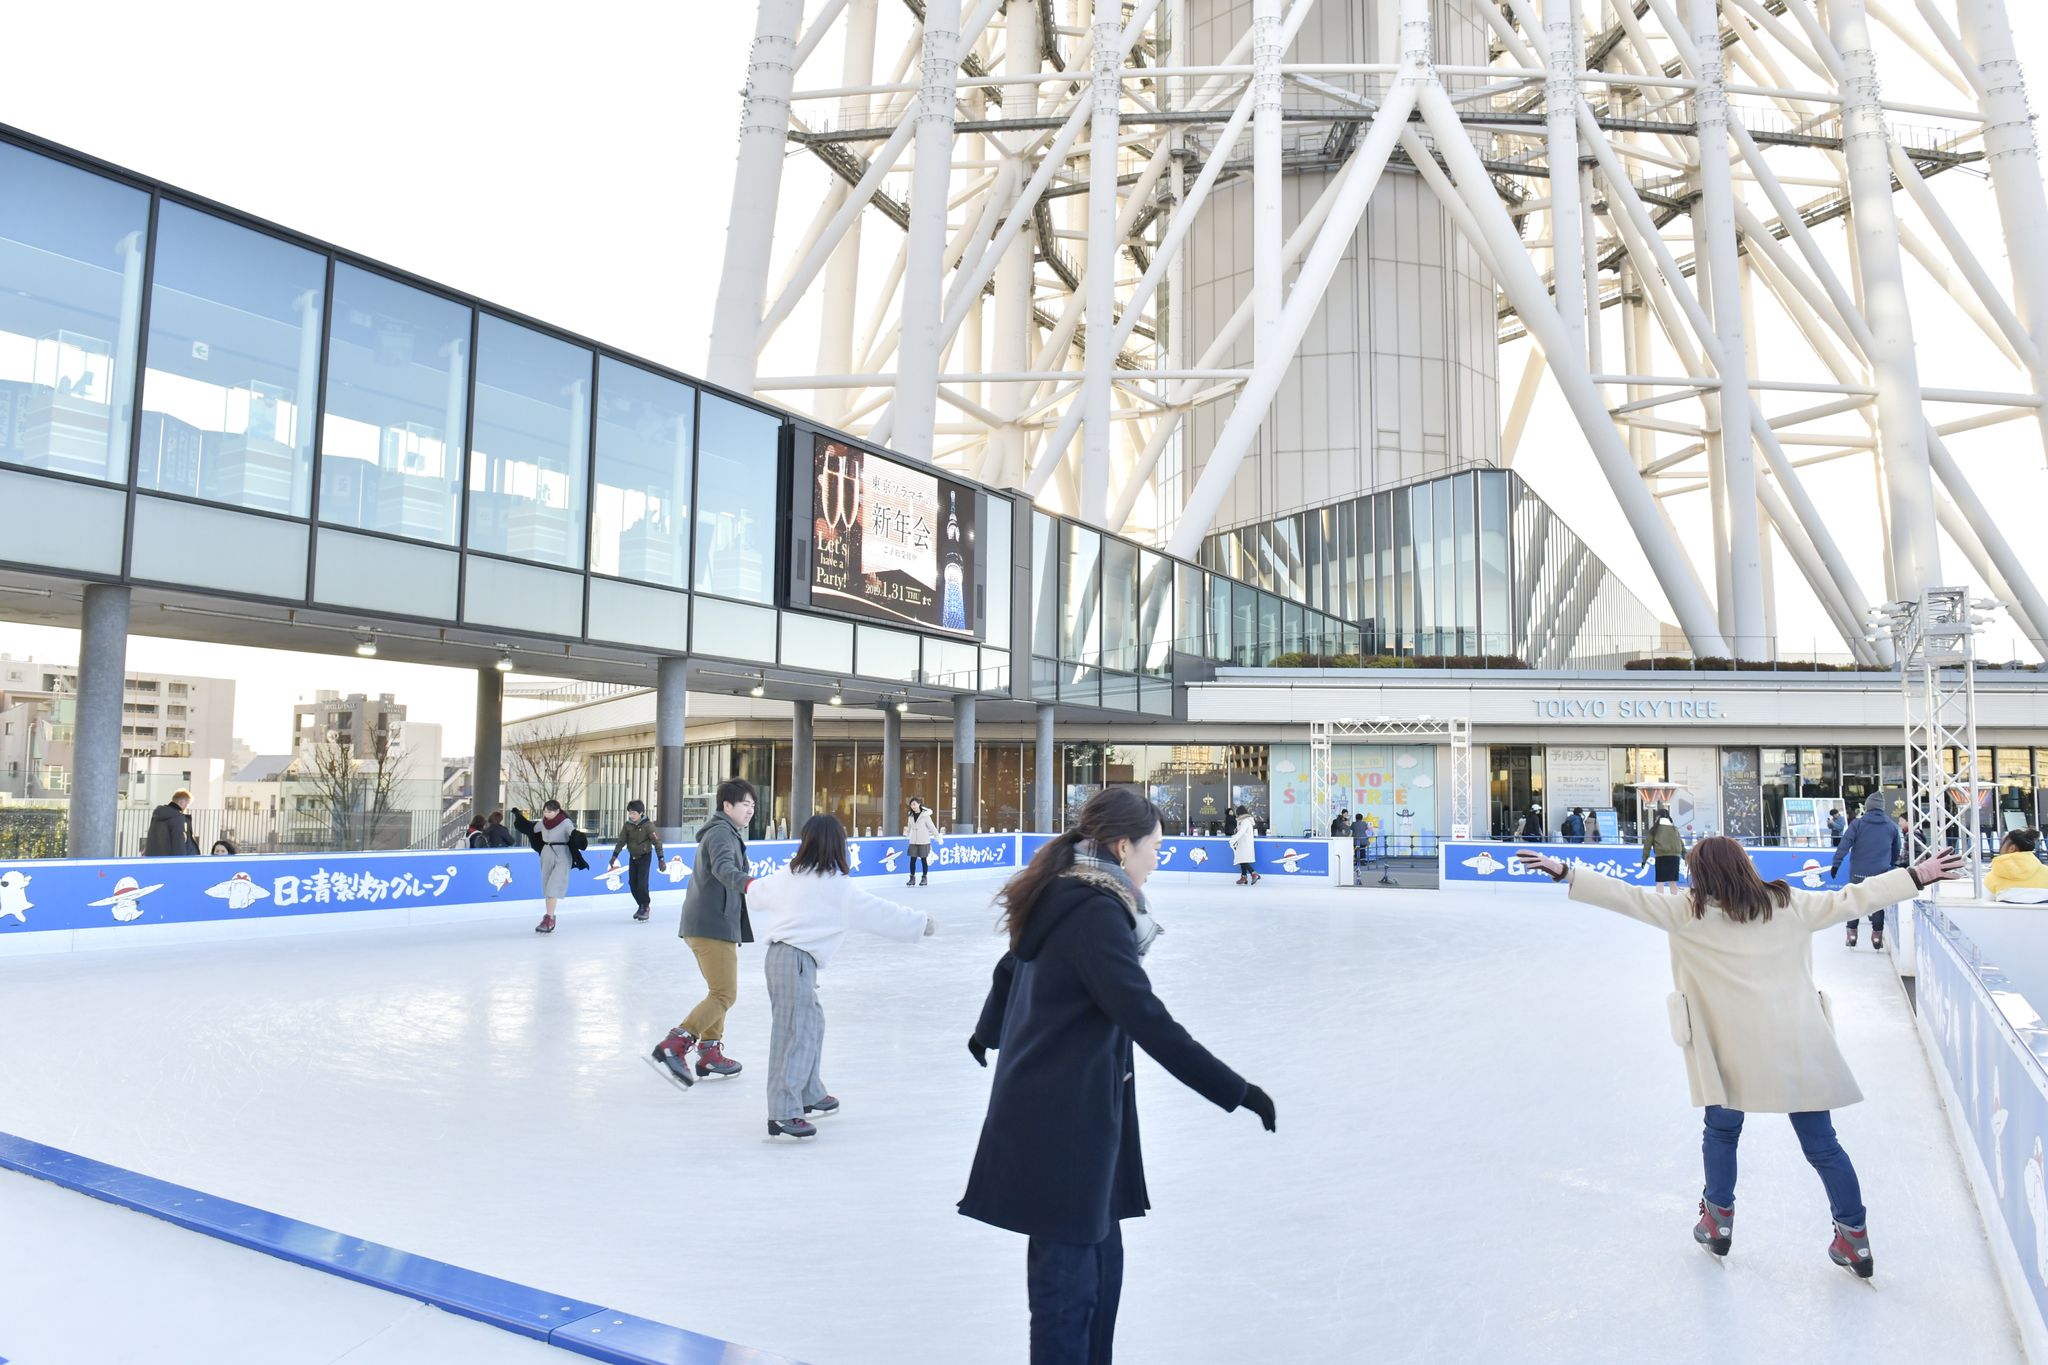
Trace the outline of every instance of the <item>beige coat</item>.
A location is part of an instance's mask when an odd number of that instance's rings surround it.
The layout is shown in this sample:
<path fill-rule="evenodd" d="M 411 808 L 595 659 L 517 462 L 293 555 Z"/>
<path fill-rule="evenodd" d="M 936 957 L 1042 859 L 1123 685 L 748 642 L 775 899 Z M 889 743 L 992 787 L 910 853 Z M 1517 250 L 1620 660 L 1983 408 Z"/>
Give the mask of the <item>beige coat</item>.
<path fill-rule="evenodd" d="M 1664 895 L 1573 865 L 1570 898 L 1635 918 L 1667 932 L 1676 991 L 1670 1001 L 1672 1033 L 1684 1049 L 1694 1106 L 1719 1105 L 1746 1112 L 1781 1113 L 1833 1110 L 1859 1101 L 1862 1094 L 1836 1042 L 1833 1025 L 1812 974 L 1811 944 L 1815 932 L 1916 896 L 1917 884 L 1903 868 L 1830 893 L 1792 890 L 1790 904 L 1776 909 L 1769 921 L 1736 922 L 1711 903 L 1704 918 L 1694 919 L 1690 893 Z"/>

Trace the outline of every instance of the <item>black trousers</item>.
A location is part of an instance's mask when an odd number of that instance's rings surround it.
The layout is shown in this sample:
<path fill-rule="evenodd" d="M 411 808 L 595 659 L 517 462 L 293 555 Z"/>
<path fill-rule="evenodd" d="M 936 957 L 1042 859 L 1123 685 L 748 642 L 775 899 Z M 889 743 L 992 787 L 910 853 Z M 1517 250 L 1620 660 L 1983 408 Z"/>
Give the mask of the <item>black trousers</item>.
<path fill-rule="evenodd" d="M 629 869 L 629 887 L 637 906 L 644 909 L 650 906 L 650 896 L 649 883 L 652 860 L 652 853 L 630 854 Z"/>
<path fill-rule="evenodd" d="M 1874 932 L 1881 934 L 1885 928 L 1886 907 L 1880 907 L 1872 912 L 1870 916 L 1871 925 Z M 1868 878 L 1862 876 L 1852 875 L 1848 885 L 1854 885 Z M 1855 918 L 1847 922 L 1848 928 L 1854 930 L 1860 921 Z"/>
<path fill-rule="evenodd" d="M 1113 1222 L 1109 1236 L 1097 1244 L 1072 1244 L 1033 1237 L 1028 1240 L 1027 1278 L 1030 1312 L 1030 1365 L 1112 1365 L 1113 1339 L 1123 1280 L 1124 1254 L 1119 1225 Z"/>

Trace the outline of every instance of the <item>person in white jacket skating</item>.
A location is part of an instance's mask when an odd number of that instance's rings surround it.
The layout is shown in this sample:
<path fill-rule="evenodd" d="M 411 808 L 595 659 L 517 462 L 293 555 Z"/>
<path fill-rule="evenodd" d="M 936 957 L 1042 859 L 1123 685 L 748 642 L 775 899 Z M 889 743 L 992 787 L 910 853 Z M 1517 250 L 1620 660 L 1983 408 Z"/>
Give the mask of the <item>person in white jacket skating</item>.
<path fill-rule="evenodd" d="M 768 944 L 765 967 L 772 1022 L 767 1096 L 769 1136 L 813 1137 L 817 1130 L 807 1115 L 835 1113 L 841 1102 L 826 1091 L 819 1076 L 825 1019 L 816 992 L 816 977 L 852 929 L 904 942 L 933 934 L 937 925 L 927 914 L 891 903 L 860 889 L 851 876 L 844 829 L 833 815 L 817 814 L 803 824 L 799 849 L 785 869 L 749 885 L 747 906 L 758 936 Z"/>

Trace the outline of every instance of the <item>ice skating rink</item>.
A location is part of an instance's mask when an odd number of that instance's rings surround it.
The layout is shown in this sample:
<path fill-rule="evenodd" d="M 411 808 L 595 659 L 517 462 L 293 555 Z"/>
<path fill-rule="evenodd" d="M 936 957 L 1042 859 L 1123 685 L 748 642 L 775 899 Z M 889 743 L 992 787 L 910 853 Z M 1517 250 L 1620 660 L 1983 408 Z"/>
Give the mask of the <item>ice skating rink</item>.
<path fill-rule="evenodd" d="M 1141 1057 L 1138 1082 L 1153 1215 L 1124 1225 L 1129 1259 L 1117 1355 L 1128 1362 L 1977 1362 L 2019 1362 L 2021 1352 L 1902 991 L 1881 955 L 1818 936 L 1816 964 L 1867 1100 L 1837 1118 L 1863 1179 L 1878 1270 L 1868 1285 L 1829 1263 L 1823 1194 L 1783 1120 L 1759 1115 L 1745 1132 L 1733 1256 L 1717 1262 L 1690 1240 L 1700 1179 L 1698 1122 L 1664 1018 L 1669 973 L 1661 935 L 1543 889 L 1487 894 L 1297 888 L 1272 877 L 1257 888 L 1156 886 L 1163 936 L 1147 961 L 1157 989 L 1190 1031 L 1276 1098 L 1279 1134 L 1194 1098 Z M 990 1081 L 963 1046 L 999 950 L 987 880 L 883 893 L 937 909 L 941 935 L 912 946 L 855 937 L 820 980 L 828 1021 L 824 1078 L 845 1105 L 805 1144 L 764 1138 L 767 1012 L 759 948 L 747 948 L 727 1049 L 748 1071 L 679 1093 L 641 1059 L 701 990 L 667 896 L 645 926 L 621 910 L 570 910 L 553 938 L 536 938 L 526 914 L 484 923 L 0 960 L 0 1130 L 400 1248 L 823 1365 L 1004 1365 L 1025 1360 L 1024 1241 L 956 1214 Z M 82 1208 L 37 1254 L 74 1274 L 0 1279 L 0 1356 L 10 1355 L 5 1324 L 67 1285 L 77 1305 L 77 1350 L 38 1353 L 37 1365 L 105 1361 L 93 1324 L 135 1303 L 134 1270 L 101 1262 L 101 1205 L 43 1187 Z M 162 1364 L 215 1358 L 168 1331 L 145 1358 Z M 314 1344 L 281 1336 L 274 1362 L 337 1359 Z"/>

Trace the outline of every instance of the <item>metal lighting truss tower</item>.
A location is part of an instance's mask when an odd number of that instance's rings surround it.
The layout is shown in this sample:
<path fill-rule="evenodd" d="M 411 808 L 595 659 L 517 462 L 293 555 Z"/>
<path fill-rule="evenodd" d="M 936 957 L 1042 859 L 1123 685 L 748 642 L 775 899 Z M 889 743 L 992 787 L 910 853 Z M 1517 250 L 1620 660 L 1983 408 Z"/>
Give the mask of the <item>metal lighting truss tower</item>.
<path fill-rule="evenodd" d="M 1947 534 L 2037 647 L 2048 645 L 2048 604 L 1944 442 L 1955 433 L 2025 420 L 2048 435 L 2048 217 L 2035 138 L 2003 0 L 1251 0 L 760 0 L 710 362 L 712 380 L 762 394 L 806 391 L 825 420 L 1189 556 L 1212 529 L 1282 396 L 1312 323 L 1360 313 L 1368 206 L 1420 183 L 1499 293 L 1481 344 L 1532 343 L 1485 459 L 1512 462 L 1545 370 L 1583 433 L 1588 468 L 1617 502 L 1696 653 L 1753 657 L 1770 650 L 1765 547 L 1781 545 L 1861 662 L 1890 663 L 1891 641 L 1865 638 L 1867 603 L 1842 544 L 1870 528 L 1829 524 L 1800 469 L 1827 460 L 1867 461 L 1877 501 L 1886 599 L 1912 598 L 1944 581 L 1938 530 Z M 1927 278 L 2008 368 L 1964 389 L 1926 386 L 1907 297 L 1909 271 Z M 1974 250 L 1955 222 L 1957 168 L 1990 178 L 2006 262 Z M 1664 499 L 1706 491 L 1714 530 L 1711 580 L 1680 549 Z M 1936 103 L 1886 99 L 1877 54 L 1881 34 L 1888 84 Z M 816 348 L 785 325 L 804 305 Z M 1374 475 L 1329 493 L 1347 497 L 1391 481 Z M 1249 233 L 1193 236 L 1243 216 Z"/>
<path fill-rule="evenodd" d="M 1468 717 L 1438 719 L 1425 714 L 1405 722 L 1382 716 L 1366 722 L 1349 718 L 1310 721 L 1312 829 L 1318 835 L 1327 829 L 1331 816 L 1331 790 L 1335 781 L 1333 747 L 1338 742 L 1404 743 L 1448 743 L 1451 750 L 1451 839 L 1471 838 L 1473 803 L 1471 726 Z"/>
<path fill-rule="evenodd" d="M 1966 859 L 1974 900 L 1983 898 L 1983 874 L 1979 828 L 1983 788 L 1978 761 L 1974 637 L 1993 601 L 1972 599 L 1965 588 L 1945 587 L 1926 590 L 1918 599 L 1893 601 L 1872 612 L 1872 621 L 1892 634 L 1901 664 L 1906 754 L 1907 813 L 1903 826 L 1909 863 L 1943 847 L 1956 847 Z"/>

